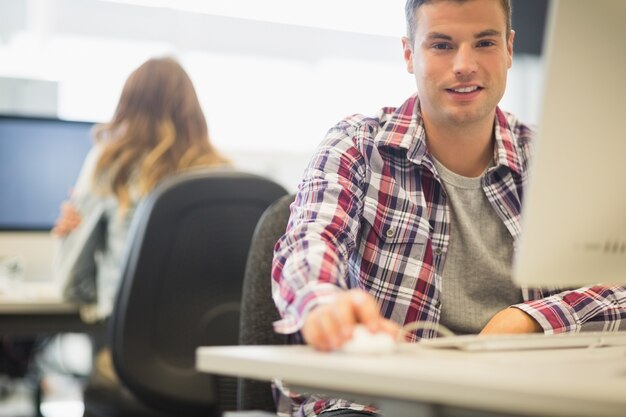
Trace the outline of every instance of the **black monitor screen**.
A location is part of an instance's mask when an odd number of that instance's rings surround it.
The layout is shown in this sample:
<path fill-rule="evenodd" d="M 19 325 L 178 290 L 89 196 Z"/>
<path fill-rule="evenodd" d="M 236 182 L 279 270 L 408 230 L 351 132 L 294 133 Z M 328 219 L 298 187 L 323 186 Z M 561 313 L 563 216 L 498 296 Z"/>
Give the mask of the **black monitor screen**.
<path fill-rule="evenodd" d="M 0 116 L 0 230 L 49 230 L 58 216 L 60 205 L 68 197 L 68 193 L 76 180 L 85 157 L 92 145 L 90 132 L 93 123 L 36 118 Z"/>

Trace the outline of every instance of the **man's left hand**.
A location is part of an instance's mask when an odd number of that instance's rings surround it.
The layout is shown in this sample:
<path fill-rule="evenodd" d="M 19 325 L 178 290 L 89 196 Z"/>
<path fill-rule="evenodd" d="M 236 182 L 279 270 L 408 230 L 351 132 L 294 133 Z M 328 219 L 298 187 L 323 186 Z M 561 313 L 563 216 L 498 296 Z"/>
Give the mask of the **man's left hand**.
<path fill-rule="evenodd" d="M 480 333 L 481 335 L 492 334 L 510 334 L 533 333 L 543 332 L 542 328 L 536 320 L 523 311 L 517 308 L 509 307 L 497 313 L 485 326 Z"/>

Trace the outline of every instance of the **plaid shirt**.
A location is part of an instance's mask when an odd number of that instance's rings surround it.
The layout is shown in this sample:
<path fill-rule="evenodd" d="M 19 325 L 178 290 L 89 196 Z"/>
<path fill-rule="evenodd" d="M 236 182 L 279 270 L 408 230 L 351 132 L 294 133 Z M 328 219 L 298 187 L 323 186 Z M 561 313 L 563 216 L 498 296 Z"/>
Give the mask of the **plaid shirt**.
<path fill-rule="evenodd" d="M 348 288 L 362 288 L 376 298 L 383 316 L 401 324 L 423 321 L 436 327 L 440 319 L 440 296 L 442 273 L 450 237 L 450 209 L 444 189 L 426 145 L 424 125 L 419 113 L 419 100 L 414 95 L 398 108 L 383 108 L 374 119 L 358 115 L 347 118 L 331 129 L 308 166 L 292 207 L 287 232 L 276 245 L 272 275 L 273 297 L 283 319 L 275 323 L 276 332 L 290 334 L 298 332 L 308 311 L 318 305 L 331 301 L 340 290 Z M 523 304 L 515 305 L 535 318 L 547 333 L 576 332 L 582 330 L 616 330 L 626 328 L 626 289 L 622 287 L 593 286 L 576 290 L 522 288 Z M 496 109 L 494 164 L 484 175 L 482 188 L 495 211 L 517 243 L 520 233 L 520 213 L 532 140 L 532 131 L 513 116 Z M 294 397 L 291 414 L 311 416 L 326 410 L 345 407 L 362 408 L 344 401 Z M 411 335 L 413 341 L 434 336 L 435 329 L 419 329 Z"/>

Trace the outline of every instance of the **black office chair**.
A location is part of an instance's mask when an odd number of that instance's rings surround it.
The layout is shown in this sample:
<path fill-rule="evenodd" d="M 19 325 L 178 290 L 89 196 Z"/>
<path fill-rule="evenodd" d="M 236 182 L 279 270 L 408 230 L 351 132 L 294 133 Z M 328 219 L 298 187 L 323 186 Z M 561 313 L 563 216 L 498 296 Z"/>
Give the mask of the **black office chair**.
<path fill-rule="evenodd" d="M 236 406 L 236 379 L 195 372 L 195 348 L 204 345 L 232 345 L 238 342 L 239 314 L 245 263 L 254 229 L 264 210 L 287 191 L 267 178 L 237 172 L 193 171 L 175 176 L 161 183 L 138 207 L 130 233 L 129 249 L 115 308 L 111 318 L 111 346 L 114 365 L 120 380 L 141 401 L 143 409 L 134 408 L 122 416 L 146 415 L 146 408 L 175 416 L 219 416 L 223 410 L 234 410 Z M 87 410 L 89 399 L 86 395 L 85 401 Z"/>
<path fill-rule="evenodd" d="M 244 279 L 239 338 L 240 345 L 273 345 L 286 343 L 286 336 L 273 332 L 272 323 L 280 318 L 271 296 L 271 267 L 274 247 L 279 238 L 284 234 L 290 213 L 289 206 L 294 199 L 294 195 L 288 195 L 281 198 L 269 207 L 260 219 L 254 234 L 247 261 Z M 265 382 L 246 379 L 239 379 L 238 406 L 240 410 L 259 410 L 275 412 L 276 407 L 269 382 Z"/>

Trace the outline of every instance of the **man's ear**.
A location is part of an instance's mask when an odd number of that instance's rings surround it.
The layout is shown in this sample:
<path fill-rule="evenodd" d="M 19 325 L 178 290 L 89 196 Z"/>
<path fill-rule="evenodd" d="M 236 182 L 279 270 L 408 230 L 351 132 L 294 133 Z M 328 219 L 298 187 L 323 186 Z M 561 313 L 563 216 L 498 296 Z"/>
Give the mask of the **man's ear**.
<path fill-rule="evenodd" d="M 515 35 L 515 31 L 511 29 L 507 43 L 508 61 L 508 68 L 511 68 L 512 64 L 513 52 L 514 39 Z"/>
<path fill-rule="evenodd" d="M 403 37 L 402 40 L 403 50 L 403 54 L 407 69 L 408 72 L 412 74 L 414 73 L 413 62 L 413 45 L 412 47 L 411 42 L 407 37 Z"/>

